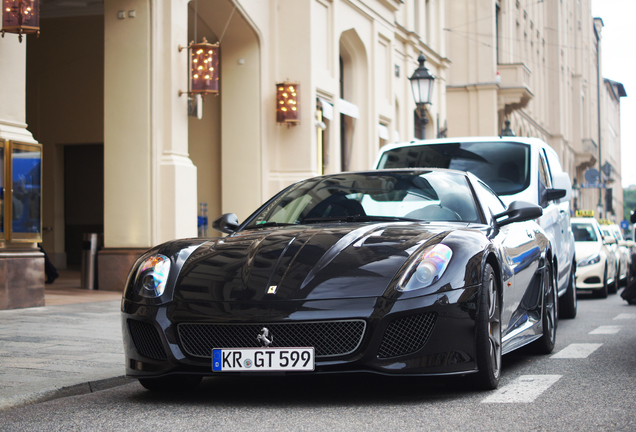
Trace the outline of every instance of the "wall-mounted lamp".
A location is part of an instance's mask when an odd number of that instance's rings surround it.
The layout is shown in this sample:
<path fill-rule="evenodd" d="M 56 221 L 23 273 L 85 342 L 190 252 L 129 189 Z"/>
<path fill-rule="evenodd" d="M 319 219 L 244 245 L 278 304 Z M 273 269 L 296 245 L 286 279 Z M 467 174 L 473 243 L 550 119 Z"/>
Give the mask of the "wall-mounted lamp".
<path fill-rule="evenodd" d="M 290 126 L 299 124 L 299 107 L 298 103 L 299 99 L 299 83 L 285 82 L 283 83 L 276 84 L 277 89 L 276 98 L 276 119 L 277 123 L 286 124 Z"/>
<path fill-rule="evenodd" d="M 189 95 L 195 94 L 200 94 L 203 98 L 207 95 L 211 94 L 218 95 L 219 89 L 219 43 L 211 44 L 204 37 L 201 43 L 196 43 L 192 42 L 186 47 L 179 46 L 179 50 L 188 49 L 190 58 L 189 67 L 189 90 L 186 92 L 179 91 L 180 96 L 185 93 Z"/>
<path fill-rule="evenodd" d="M 2 0 L 2 38 L 5 33 L 19 34 L 19 42 L 21 42 L 23 34 L 39 34 L 40 30 L 39 23 L 39 0 Z"/>
<path fill-rule="evenodd" d="M 426 124 L 428 121 L 425 114 L 425 106 L 431 103 L 433 88 L 435 79 L 424 65 L 426 58 L 421 52 L 418 58 L 419 66 L 410 78 L 413 95 L 418 111 L 420 121 Z"/>

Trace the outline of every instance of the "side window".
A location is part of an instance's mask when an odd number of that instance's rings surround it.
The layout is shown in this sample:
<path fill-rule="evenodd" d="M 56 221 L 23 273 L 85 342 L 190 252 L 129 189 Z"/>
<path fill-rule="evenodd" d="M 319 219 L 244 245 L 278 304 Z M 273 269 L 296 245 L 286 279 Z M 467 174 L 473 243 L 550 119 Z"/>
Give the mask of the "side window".
<path fill-rule="evenodd" d="M 506 208 L 502 201 L 500 199 L 486 184 L 481 181 L 478 181 L 479 186 L 476 190 L 478 196 L 483 206 L 485 206 L 484 210 L 487 216 L 490 217 L 487 210 L 489 207 L 491 210 L 493 215 L 496 214 L 502 213 Z"/>
<path fill-rule="evenodd" d="M 563 171 L 562 167 L 558 158 L 558 157 L 554 151 L 549 149 L 543 149 L 546 159 L 548 163 L 548 172 L 551 180 L 553 178 L 553 174 Z"/>
<path fill-rule="evenodd" d="M 546 196 L 546 190 L 551 187 L 551 183 L 547 169 L 545 160 L 544 156 L 541 151 L 539 159 L 539 174 L 538 185 L 539 189 L 538 191 L 539 201 L 540 205 L 544 208 L 548 206 L 548 202 Z"/>

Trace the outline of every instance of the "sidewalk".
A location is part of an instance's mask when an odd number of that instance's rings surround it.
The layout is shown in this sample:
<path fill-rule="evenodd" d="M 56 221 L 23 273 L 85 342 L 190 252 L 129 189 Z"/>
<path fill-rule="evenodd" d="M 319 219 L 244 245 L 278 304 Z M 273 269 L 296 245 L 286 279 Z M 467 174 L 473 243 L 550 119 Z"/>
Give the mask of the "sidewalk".
<path fill-rule="evenodd" d="M 61 271 L 59 278 L 52 284 L 46 286 L 45 307 L 4 310 L 0 310 L 0 411 L 31 403 L 67 396 L 86 393 L 130 382 L 124 378 L 124 358 L 121 333 L 120 314 L 121 293 L 106 291 L 80 289 L 80 272 Z"/>

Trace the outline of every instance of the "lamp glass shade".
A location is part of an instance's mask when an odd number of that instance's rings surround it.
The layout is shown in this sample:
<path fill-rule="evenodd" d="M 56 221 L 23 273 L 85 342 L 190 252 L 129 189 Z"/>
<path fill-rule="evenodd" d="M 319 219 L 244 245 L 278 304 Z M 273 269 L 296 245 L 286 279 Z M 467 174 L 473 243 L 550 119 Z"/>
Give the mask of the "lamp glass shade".
<path fill-rule="evenodd" d="M 2 32 L 21 34 L 30 34 L 39 32 L 39 0 L 2 0 Z"/>
<path fill-rule="evenodd" d="M 299 83 L 284 82 L 286 83 L 282 83 L 276 84 L 277 91 L 276 92 L 276 121 L 279 123 L 285 123 L 292 124 L 299 123 Z"/>
<path fill-rule="evenodd" d="M 191 55 L 190 71 L 191 87 L 190 93 L 201 94 L 218 94 L 219 88 L 219 44 L 210 44 L 204 37 L 203 42 L 190 45 Z"/>
<path fill-rule="evenodd" d="M 414 100 L 418 108 L 423 106 L 425 104 L 430 104 L 432 99 L 433 86 L 435 78 L 430 74 L 428 70 L 424 65 L 426 58 L 421 52 L 418 58 L 419 65 L 412 75 L 409 79 L 411 84 Z"/>
<path fill-rule="evenodd" d="M 433 88 L 434 78 L 429 75 L 429 77 L 411 79 L 411 84 L 414 100 L 417 105 L 423 104 L 427 104 L 431 103 Z"/>

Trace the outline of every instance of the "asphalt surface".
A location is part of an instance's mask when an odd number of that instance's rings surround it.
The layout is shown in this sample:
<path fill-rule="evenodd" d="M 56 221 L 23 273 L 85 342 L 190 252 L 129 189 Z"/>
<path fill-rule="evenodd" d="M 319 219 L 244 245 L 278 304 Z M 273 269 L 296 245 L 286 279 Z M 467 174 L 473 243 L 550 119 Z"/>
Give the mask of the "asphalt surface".
<path fill-rule="evenodd" d="M 241 430 L 302 431 L 345 430 L 349 431 L 392 430 L 576 431 L 636 431 L 636 355 L 636 306 L 630 306 L 616 294 L 604 299 L 582 299 L 577 319 L 560 321 L 554 355 L 538 355 L 523 349 L 505 356 L 500 390 L 490 392 L 475 391 L 463 378 L 384 377 L 370 374 L 287 377 L 206 378 L 197 390 L 189 393 L 157 393 L 146 391 L 136 381 L 123 378 L 123 357 L 119 316 L 119 300 L 103 300 L 98 293 L 80 292 L 82 298 L 93 296 L 90 302 L 70 304 L 66 301 L 41 308 L 0 311 L 0 354 L 3 366 L 0 373 L 0 431 L 135 431 L 168 430 L 173 431 Z M 551 385 L 540 389 L 532 400 L 516 400 L 515 383 L 528 383 L 537 377 L 552 379 Z M 577 346 L 595 347 L 584 357 L 560 355 Z M 59 292 L 49 295 L 52 304 L 63 295 Z"/>

